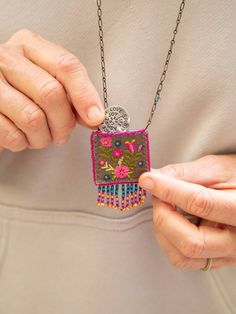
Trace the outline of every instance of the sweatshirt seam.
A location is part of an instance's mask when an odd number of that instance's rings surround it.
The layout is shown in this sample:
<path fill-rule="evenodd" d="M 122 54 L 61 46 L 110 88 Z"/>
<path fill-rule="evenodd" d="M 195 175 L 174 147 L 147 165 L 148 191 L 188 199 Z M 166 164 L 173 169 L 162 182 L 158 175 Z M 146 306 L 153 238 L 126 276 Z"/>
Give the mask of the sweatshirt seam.
<path fill-rule="evenodd" d="M 150 207 L 144 209 L 130 216 L 118 218 L 113 218 L 101 216 L 90 213 L 81 212 L 73 211 L 74 212 L 68 211 L 44 210 L 39 210 L 24 208 L 16 206 L 7 205 L 0 202 L 0 216 L 8 220 L 26 223 L 46 224 L 57 225 L 77 225 L 94 228 L 102 230 L 113 231 L 124 231 L 132 229 L 144 223 L 152 221 L 152 208 Z"/>
<path fill-rule="evenodd" d="M 44 225 L 48 225 L 65 226 L 79 226 L 86 227 L 94 229 L 99 230 L 110 232 L 123 232 L 128 231 L 134 229 L 142 224 L 151 222 L 151 219 L 146 219 L 138 222 L 132 225 L 127 227 L 117 228 L 108 228 L 100 226 L 101 227 L 97 226 L 87 223 L 89 224 L 83 223 L 69 223 L 45 221 L 41 221 L 26 219 L 21 219 L 21 220 L 14 218 L 7 218 L 8 220 L 12 222 L 23 223 L 28 223 Z"/>

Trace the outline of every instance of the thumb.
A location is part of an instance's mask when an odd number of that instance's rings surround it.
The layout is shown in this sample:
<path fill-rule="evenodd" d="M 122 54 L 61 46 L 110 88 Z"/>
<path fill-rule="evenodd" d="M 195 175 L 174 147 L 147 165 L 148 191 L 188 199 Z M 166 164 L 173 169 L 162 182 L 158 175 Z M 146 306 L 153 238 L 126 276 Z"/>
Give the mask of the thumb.
<path fill-rule="evenodd" d="M 236 155 L 208 155 L 193 161 L 188 162 L 184 163 L 180 163 L 170 164 L 161 168 L 152 170 L 155 172 L 159 173 L 179 179 L 185 181 L 202 185 L 207 187 L 216 188 L 221 188 L 220 183 L 230 182 L 233 176 L 235 177 L 235 172 L 233 175 L 233 167 L 235 170 L 236 164 Z M 221 187 L 223 188 L 227 188 L 225 184 Z"/>

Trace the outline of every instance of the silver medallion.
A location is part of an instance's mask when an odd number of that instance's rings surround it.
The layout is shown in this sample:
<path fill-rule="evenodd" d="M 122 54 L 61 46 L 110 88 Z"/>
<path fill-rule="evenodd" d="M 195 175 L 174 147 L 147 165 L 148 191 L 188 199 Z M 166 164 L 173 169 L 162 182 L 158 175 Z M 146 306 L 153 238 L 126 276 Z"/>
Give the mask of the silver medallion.
<path fill-rule="evenodd" d="M 105 119 L 103 123 L 99 126 L 99 130 L 100 130 L 105 133 L 110 133 L 123 132 L 128 131 L 130 122 L 130 120 L 129 116 L 127 112 L 123 107 L 119 106 L 110 106 L 112 107 L 108 107 L 105 111 Z"/>

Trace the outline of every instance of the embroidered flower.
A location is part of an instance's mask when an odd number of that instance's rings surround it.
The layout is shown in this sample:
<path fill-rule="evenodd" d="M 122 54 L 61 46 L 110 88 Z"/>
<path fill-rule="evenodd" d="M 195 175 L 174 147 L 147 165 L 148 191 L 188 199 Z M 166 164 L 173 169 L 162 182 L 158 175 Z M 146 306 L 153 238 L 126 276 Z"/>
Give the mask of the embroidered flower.
<path fill-rule="evenodd" d="M 119 158 L 122 156 L 122 149 L 118 148 L 114 149 L 114 150 L 112 154 L 114 157 Z"/>
<path fill-rule="evenodd" d="M 98 161 L 100 166 L 104 166 L 106 162 L 106 160 L 105 159 L 101 159 Z"/>
<path fill-rule="evenodd" d="M 143 144 L 140 144 L 138 148 L 138 152 L 140 152 L 143 148 Z"/>
<path fill-rule="evenodd" d="M 112 141 L 111 137 L 102 137 L 100 140 L 101 143 L 103 147 L 111 147 L 112 145 Z"/>
<path fill-rule="evenodd" d="M 111 178 L 111 177 L 109 174 L 105 174 L 103 178 L 104 178 L 105 181 L 109 181 Z"/>
<path fill-rule="evenodd" d="M 143 161 L 138 161 L 138 166 L 141 167 L 145 164 L 144 163 Z"/>
<path fill-rule="evenodd" d="M 120 179 L 127 177 L 129 173 L 129 169 L 128 167 L 123 165 L 120 165 L 116 167 L 114 171 L 114 175 L 118 178 L 122 178 Z"/>
<path fill-rule="evenodd" d="M 125 141 L 125 144 L 128 148 L 131 153 L 134 153 L 135 151 L 135 144 L 136 140 L 134 139 L 130 141 Z"/>
<path fill-rule="evenodd" d="M 115 146 L 118 147 L 122 146 L 121 145 L 121 141 L 120 140 L 116 140 L 115 142 Z"/>

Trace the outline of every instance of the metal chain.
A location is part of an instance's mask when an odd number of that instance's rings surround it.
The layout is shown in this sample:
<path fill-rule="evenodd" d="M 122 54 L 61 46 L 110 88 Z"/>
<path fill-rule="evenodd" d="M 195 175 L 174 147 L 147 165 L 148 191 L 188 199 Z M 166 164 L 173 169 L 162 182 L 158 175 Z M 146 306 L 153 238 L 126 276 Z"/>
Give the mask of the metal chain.
<path fill-rule="evenodd" d="M 179 25 L 181 21 L 182 15 L 185 5 L 185 0 L 182 0 L 180 6 L 176 22 L 176 24 L 175 28 L 173 32 L 173 36 L 170 42 L 170 46 L 167 55 L 163 71 L 161 75 L 159 84 L 158 84 L 156 93 L 154 98 L 154 102 L 145 128 L 146 130 L 150 125 L 157 107 L 157 103 L 158 103 L 160 99 L 160 95 L 162 90 L 171 57 L 173 51 L 173 47 L 175 43 L 175 39 L 177 34 Z M 103 31 L 102 14 L 102 0 L 97 0 L 97 4 L 98 24 L 99 30 L 100 48 L 101 60 L 102 76 L 103 88 L 104 108 L 107 109 L 108 107 L 107 94 L 106 71 L 105 64 L 104 41 Z"/>
<path fill-rule="evenodd" d="M 97 9 L 98 19 L 99 35 L 100 41 L 100 45 L 101 63 L 102 75 L 103 89 L 104 107 L 106 109 L 108 108 L 107 91 L 106 75 L 105 60 L 104 44 L 103 35 L 103 26 L 102 17 L 101 0 L 97 0 L 97 4 L 98 10 Z"/>

